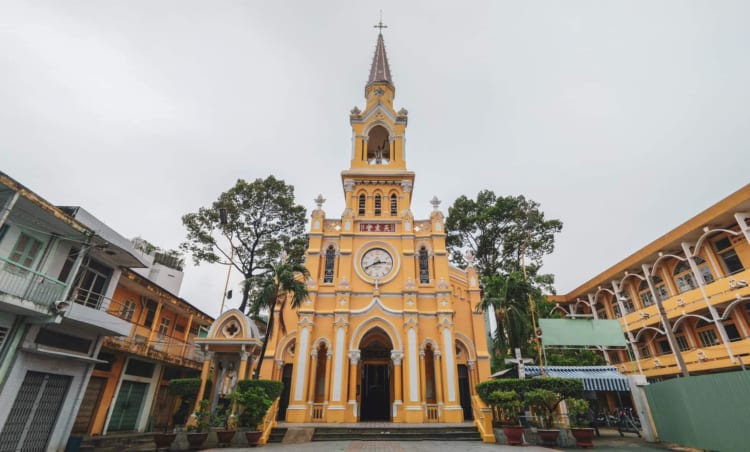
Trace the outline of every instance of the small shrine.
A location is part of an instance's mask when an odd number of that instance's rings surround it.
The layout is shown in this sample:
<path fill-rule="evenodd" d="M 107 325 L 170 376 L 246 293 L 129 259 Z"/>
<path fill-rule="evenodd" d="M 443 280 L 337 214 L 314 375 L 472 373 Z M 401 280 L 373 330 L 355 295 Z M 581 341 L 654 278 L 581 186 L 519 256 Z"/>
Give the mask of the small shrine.
<path fill-rule="evenodd" d="M 197 410 L 199 401 L 205 399 L 210 400 L 212 410 L 219 406 L 229 407 L 231 395 L 234 390 L 238 380 L 250 379 L 257 365 L 262 344 L 261 335 L 254 321 L 249 318 L 237 309 L 232 309 L 225 312 L 214 321 L 206 337 L 194 341 L 204 350 L 205 356 L 201 377 L 201 385 L 195 408 Z M 206 396 L 206 388 L 211 392 Z"/>

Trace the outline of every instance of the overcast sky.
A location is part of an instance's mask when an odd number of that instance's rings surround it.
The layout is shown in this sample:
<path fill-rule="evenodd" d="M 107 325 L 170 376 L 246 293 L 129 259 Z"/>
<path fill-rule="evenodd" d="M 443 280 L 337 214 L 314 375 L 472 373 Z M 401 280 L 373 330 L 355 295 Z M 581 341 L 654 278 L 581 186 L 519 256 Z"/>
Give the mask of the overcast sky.
<path fill-rule="evenodd" d="M 396 108 L 408 108 L 407 166 L 417 173 L 412 210 L 417 218 L 427 218 L 433 194 L 442 199 L 445 214 L 455 198 L 489 188 L 499 195 L 522 194 L 540 203 L 549 218 L 560 218 L 565 225 L 543 270 L 556 274 L 558 293 L 565 293 L 749 182 L 750 81 L 750 3 L 721 1 L 410 2 L 318 1 L 4 1 L 0 2 L 0 169 L 57 205 L 80 205 L 126 237 L 140 236 L 163 248 L 176 248 L 186 235 L 180 217 L 212 202 L 240 178 L 251 180 L 272 174 L 295 186 L 298 201 L 311 211 L 315 195 L 323 193 L 328 217 L 340 217 L 344 204 L 339 172 L 348 167 L 350 154 L 349 109 L 364 106 L 364 90 L 375 45 L 379 10 L 383 9 L 384 35 L 397 94 Z M 187 266 L 181 296 L 212 315 L 218 314 L 226 269 Z"/>

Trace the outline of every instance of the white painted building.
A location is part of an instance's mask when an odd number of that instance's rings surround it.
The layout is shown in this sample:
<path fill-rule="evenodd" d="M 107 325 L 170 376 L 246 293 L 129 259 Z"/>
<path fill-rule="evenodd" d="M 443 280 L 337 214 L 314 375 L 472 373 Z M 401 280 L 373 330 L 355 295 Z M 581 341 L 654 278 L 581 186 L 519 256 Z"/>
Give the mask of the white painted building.
<path fill-rule="evenodd" d="M 145 267 L 128 241 L 81 208 L 57 208 L 0 171 L 0 408 L 0 450 L 64 450 L 80 403 L 98 355 L 104 336 L 128 335 L 132 325 L 106 312 L 123 267 Z"/>

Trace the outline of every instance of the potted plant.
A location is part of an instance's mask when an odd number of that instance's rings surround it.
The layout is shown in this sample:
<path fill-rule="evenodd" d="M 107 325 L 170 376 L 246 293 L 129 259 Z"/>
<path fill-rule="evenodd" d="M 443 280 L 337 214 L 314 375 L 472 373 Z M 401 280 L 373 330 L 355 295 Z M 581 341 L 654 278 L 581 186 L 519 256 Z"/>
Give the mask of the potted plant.
<path fill-rule="evenodd" d="M 164 448 L 169 448 L 175 439 L 177 435 L 174 431 L 167 431 L 166 428 L 164 432 L 154 433 L 153 437 L 157 451 Z"/>
<path fill-rule="evenodd" d="M 498 408 L 499 414 L 503 417 L 499 420 L 509 445 L 523 445 L 523 439 L 524 427 L 519 424 L 519 413 L 523 410 L 524 406 L 518 393 L 514 391 L 505 391 L 497 390 L 490 393 L 488 399 L 489 404 Z"/>
<path fill-rule="evenodd" d="M 202 400 L 199 404 L 199 409 L 193 415 L 195 419 L 195 423 L 187 425 L 187 438 L 188 442 L 192 448 L 199 448 L 206 440 L 208 436 L 208 430 L 210 423 L 210 419 L 211 415 L 209 407 L 210 402 L 207 400 Z"/>
<path fill-rule="evenodd" d="M 566 400 L 571 427 L 571 431 L 576 440 L 577 447 L 585 448 L 593 448 L 594 429 L 589 426 L 589 420 L 586 418 L 589 410 L 589 402 L 583 399 L 571 398 Z"/>
<path fill-rule="evenodd" d="M 215 430 L 217 437 L 217 442 L 221 445 L 226 445 L 230 444 L 236 432 L 236 430 L 230 420 L 230 416 L 225 409 L 218 408 L 211 416 L 210 425 L 215 428 Z"/>
<path fill-rule="evenodd" d="M 245 427 L 251 429 L 245 433 L 249 445 L 257 447 L 263 432 L 258 430 L 258 426 L 262 423 L 267 412 L 273 402 L 268 396 L 267 392 L 261 387 L 255 387 L 250 387 L 241 392 L 236 392 L 235 398 L 241 409 L 238 419 L 240 427 Z"/>
<path fill-rule="evenodd" d="M 525 401 L 541 419 L 541 428 L 538 429 L 538 433 L 543 445 L 548 447 L 552 447 L 556 446 L 560 433 L 558 429 L 553 428 L 553 416 L 559 403 L 561 402 L 561 398 L 553 391 L 546 389 L 535 389 L 525 393 Z"/>

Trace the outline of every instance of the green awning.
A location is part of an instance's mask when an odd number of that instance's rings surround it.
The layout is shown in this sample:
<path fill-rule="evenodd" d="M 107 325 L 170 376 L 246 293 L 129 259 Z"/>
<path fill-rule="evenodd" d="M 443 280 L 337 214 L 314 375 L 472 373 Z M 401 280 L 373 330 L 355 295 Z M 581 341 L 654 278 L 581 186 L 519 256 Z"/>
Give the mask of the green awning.
<path fill-rule="evenodd" d="M 611 366 L 545 366 L 544 369 L 545 374 L 550 377 L 569 378 L 581 380 L 586 391 L 630 391 L 630 389 L 627 377 L 619 373 L 615 367 Z M 541 374 L 541 370 L 539 366 L 524 366 L 527 377 L 537 377 Z"/>
<path fill-rule="evenodd" d="M 570 319 L 540 319 L 539 324 L 542 334 L 542 346 L 618 346 L 625 347 L 627 343 L 619 320 Z"/>

